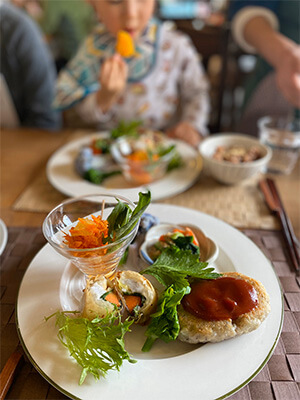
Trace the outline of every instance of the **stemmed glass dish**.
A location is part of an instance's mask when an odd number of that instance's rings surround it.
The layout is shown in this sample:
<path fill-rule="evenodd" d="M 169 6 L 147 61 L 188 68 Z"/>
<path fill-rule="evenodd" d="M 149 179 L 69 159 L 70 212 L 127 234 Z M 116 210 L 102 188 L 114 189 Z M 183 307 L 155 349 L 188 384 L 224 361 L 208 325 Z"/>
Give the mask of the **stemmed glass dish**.
<path fill-rule="evenodd" d="M 170 162 L 176 153 L 175 146 L 172 141 L 166 138 L 159 132 L 150 131 L 138 137 L 122 137 L 115 141 L 111 147 L 111 153 L 114 159 L 121 169 L 125 179 L 131 183 L 140 185 L 147 184 L 160 179 L 167 173 L 168 167 Z"/>
<path fill-rule="evenodd" d="M 43 234 L 52 247 L 59 253 L 67 258 L 82 272 L 88 276 L 104 275 L 108 277 L 114 274 L 123 255 L 126 249 L 137 233 L 139 224 L 139 219 L 119 238 L 108 243 L 105 243 L 97 247 L 70 248 L 66 235 L 70 235 L 70 230 L 79 224 L 78 218 L 90 221 L 100 216 L 105 222 L 115 207 L 121 202 L 131 210 L 134 210 L 135 204 L 128 199 L 118 195 L 98 194 L 100 195 L 89 195 L 70 199 L 63 202 L 53 209 L 46 217 L 43 224 Z"/>

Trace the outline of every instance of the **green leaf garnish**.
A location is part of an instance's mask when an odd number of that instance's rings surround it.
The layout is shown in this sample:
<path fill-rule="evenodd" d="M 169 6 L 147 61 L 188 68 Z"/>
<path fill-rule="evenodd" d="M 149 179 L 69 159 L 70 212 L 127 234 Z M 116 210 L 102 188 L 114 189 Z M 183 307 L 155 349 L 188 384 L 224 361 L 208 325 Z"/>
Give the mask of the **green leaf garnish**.
<path fill-rule="evenodd" d="M 200 250 L 199 246 L 195 245 L 193 242 L 194 239 L 193 236 L 185 236 L 183 235 L 179 236 L 179 234 L 176 238 L 172 238 L 173 242 L 174 242 L 175 246 L 182 250 L 190 250 L 193 254 L 197 254 L 198 258 L 200 257 Z"/>
<path fill-rule="evenodd" d="M 159 338 L 168 343 L 176 339 L 180 331 L 180 327 L 177 312 L 177 307 L 180 303 L 184 295 L 189 292 L 189 288 L 183 288 L 179 291 L 174 291 L 173 287 L 171 286 L 165 290 L 160 297 L 158 302 L 157 311 L 151 315 L 151 321 L 147 329 L 145 334 L 147 338 L 143 346 L 142 351 L 146 352 L 150 350 L 154 342 Z"/>
<path fill-rule="evenodd" d="M 167 147 L 161 146 L 157 149 L 157 153 L 159 157 L 161 157 L 169 153 L 174 150 L 176 146 L 175 145 L 171 145 Z"/>
<path fill-rule="evenodd" d="M 111 140 L 106 138 L 99 138 L 101 139 L 96 139 L 93 145 L 95 149 L 100 150 L 101 152 L 101 154 L 109 154 L 110 152 Z"/>
<path fill-rule="evenodd" d="M 117 204 L 114 208 L 110 214 L 107 219 L 109 228 L 108 231 L 108 235 L 112 240 L 113 238 L 114 232 L 122 227 L 128 223 L 131 215 L 132 215 L 132 211 L 130 207 L 126 204 L 119 200 Z"/>
<path fill-rule="evenodd" d="M 175 246 L 164 249 L 153 265 L 142 271 L 142 274 L 149 274 L 153 276 L 162 284 L 166 287 L 173 285 L 175 290 L 179 290 L 190 285 L 186 277 L 202 279 L 214 279 L 220 276 L 220 274 L 213 272 L 215 268 L 208 267 L 208 263 L 199 261 L 199 256 L 196 254 L 192 254 L 191 250 L 181 250 Z"/>
<path fill-rule="evenodd" d="M 140 121 L 133 121 L 129 122 L 121 121 L 115 129 L 111 130 L 110 134 L 113 139 L 116 139 L 122 136 L 137 136 L 138 134 L 138 128 L 141 126 L 142 122 Z"/>
<path fill-rule="evenodd" d="M 86 171 L 84 175 L 84 179 L 95 184 L 100 184 L 106 179 L 112 176 L 121 174 L 121 171 L 119 170 L 115 170 L 107 172 L 103 172 L 92 168 L 87 171 Z"/>
<path fill-rule="evenodd" d="M 167 168 L 167 172 L 169 172 L 175 169 L 180 168 L 184 165 L 183 159 L 178 151 L 176 151 L 174 155 L 171 160 L 170 160 Z"/>
<path fill-rule="evenodd" d="M 130 331 L 130 327 L 133 321 L 126 320 L 121 323 L 121 316 L 110 314 L 103 318 L 96 318 L 91 321 L 85 318 L 75 318 L 69 317 L 67 312 L 61 312 L 59 311 L 46 319 L 56 316 L 56 326 L 59 328 L 58 337 L 63 345 L 69 350 L 70 354 L 82 368 L 79 384 L 83 383 L 88 373 L 91 373 L 97 380 L 101 376 L 105 376 L 109 370 L 119 370 L 124 360 L 134 363 L 136 362 L 125 349 L 124 344 L 124 336 L 126 332 Z"/>
<path fill-rule="evenodd" d="M 150 190 L 146 193 L 139 192 L 139 199 L 138 203 L 130 216 L 130 218 L 124 222 L 122 226 L 115 226 L 115 222 L 110 228 L 114 233 L 114 240 L 117 240 L 127 235 L 131 231 L 132 231 L 151 201 L 151 195 Z M 118 216 L 114 215 L 114 221 L 119 221 Z M 119 213 L 123 213 L 124 212 L 121 207 Z M 109 215 L 108 221 L 110 217 Z"/>

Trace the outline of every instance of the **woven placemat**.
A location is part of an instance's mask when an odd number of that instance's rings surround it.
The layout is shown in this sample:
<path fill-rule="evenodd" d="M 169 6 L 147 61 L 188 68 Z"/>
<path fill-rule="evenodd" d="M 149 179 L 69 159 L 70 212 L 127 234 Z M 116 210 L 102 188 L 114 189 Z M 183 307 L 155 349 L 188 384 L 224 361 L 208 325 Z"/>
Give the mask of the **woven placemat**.
<path fill-rule="evenodd" d="M 220 219 L 238 228 L 278 229 L 279 225 L 277 219 L 270 213 L 258 188 L 258 181 L 260 176 L 249 180 L 239 185 L 233 186 L 226 186 L 221 184 L 204 174 L 201 174 L 199 180 L 190 188 L 186 191 L 171 198 L 159 201 L 161 203 L 172 204 L 187 207 L 207 213 Z M 48 212 L 66 198 L 66 197 L 51 186 L 47 179 L 45 171 L 42 171 L 26 189 L 16 201 L 12 207 L 16 210 L 38 212 Z"/>
<path fill-rule="evenodd" d="M 284 307 L 285 311 L 283 329 L 277 346 L 269 361 L 257 376 L 246 386 L 228 399 L 233 400 L 296 400 L 300 399 L 300 286 L 300 280 L 288 264 L 284 241 L 280 232 L 264 230 L 244 230 L 245 234 L 256 243 L 272 262 L 275 270 L 281 282 L 284 295 Z M 14 227 L 8 229 L 8 243 L 5 250 L 0 259 L 1 266 L 0 272 L 1 328 L 1 352 L 0 363 L 1 371 L 10 354 L 14 351 L 19 342 L 15 324 L 15 306 L 19 285 L 29 263 L 38 250 L 46 243 L 40 228 L 22 228 Z M 39 374 L 25 357 L 18 370 L 16 377 L 6 398 L 11 399 L 50 399 L 55 400 L 68 398 L 53 387 Z M 198 397 L 201 399 L 201 392 Z"/>

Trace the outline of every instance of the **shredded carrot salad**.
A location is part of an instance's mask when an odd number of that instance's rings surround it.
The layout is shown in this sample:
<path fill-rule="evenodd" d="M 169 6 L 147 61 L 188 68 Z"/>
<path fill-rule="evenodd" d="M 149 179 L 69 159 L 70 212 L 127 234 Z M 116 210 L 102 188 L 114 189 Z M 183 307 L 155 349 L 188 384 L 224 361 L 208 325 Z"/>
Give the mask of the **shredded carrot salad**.
<path fill-rule="evenodd" d="M 79 218 L 76 226 L 70 229 L 69 233 L 64 233 L 64 241 L 70 248 L 79 249 L 96 248 L 104 245 L 103 241 L 108 235 L 108 220 L 102 220 L 101 216 L 96 217 L 92 215 L 91 218 L 93 219 L 83 218 Z"/>
<path fill-rule="evenodd" d="M 153 160 L 151 161 L 156 161 L 159 159 L 159 155 L 157 154 L 149 154 L 147 151 L 143 150 L 137 150 L 127 156 L 127 158 L 133 161 L 139 162 L 148 161 Z"/>

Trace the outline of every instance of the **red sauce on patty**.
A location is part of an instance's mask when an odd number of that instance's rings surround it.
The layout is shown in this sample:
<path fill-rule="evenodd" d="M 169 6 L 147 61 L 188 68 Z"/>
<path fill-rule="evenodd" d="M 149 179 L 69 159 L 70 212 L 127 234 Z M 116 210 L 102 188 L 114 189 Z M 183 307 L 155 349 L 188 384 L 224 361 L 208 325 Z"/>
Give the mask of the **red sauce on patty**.
<path fill-rule="evenodd" d="M 182 303 L 183 307 L 186 311 L 199 318 L 206 320 L 217 320 L 236 319 L 241 315 L 250 311 L 257 306 L 258 300 L 256 291 L 250 283 L 244 280 L 230 277 L 222 277 L 212 280 L 202 280 L 191 285 L 191 292 L 183 298 Z"/>

